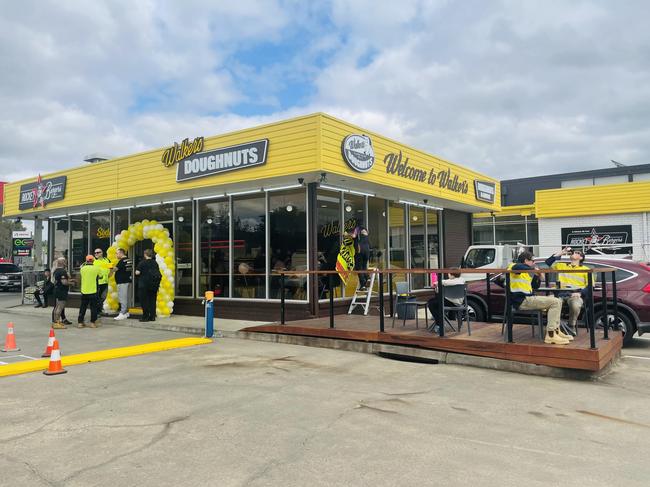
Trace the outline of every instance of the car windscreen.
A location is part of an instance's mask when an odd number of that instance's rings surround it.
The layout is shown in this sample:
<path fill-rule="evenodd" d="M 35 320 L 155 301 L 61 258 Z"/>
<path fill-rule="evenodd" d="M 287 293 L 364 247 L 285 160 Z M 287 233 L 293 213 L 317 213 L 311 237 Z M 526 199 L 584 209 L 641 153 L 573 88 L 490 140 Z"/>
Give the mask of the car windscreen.
<path fill-rule="evenodd" d="M 21 272 L 21 270 L 17 265 L 13 264 L 8 264 L 0 263 L 0 273 L 14 273 Z"/>
<path fill-rule="evenodd" d="M 478 248 L 476 249 L 471 249 L 468 253 L 465 259 L 464 264 L 464 268 L 476 268 L 488 265 L 494 262 L 496 250 L 492 248 Z"/>

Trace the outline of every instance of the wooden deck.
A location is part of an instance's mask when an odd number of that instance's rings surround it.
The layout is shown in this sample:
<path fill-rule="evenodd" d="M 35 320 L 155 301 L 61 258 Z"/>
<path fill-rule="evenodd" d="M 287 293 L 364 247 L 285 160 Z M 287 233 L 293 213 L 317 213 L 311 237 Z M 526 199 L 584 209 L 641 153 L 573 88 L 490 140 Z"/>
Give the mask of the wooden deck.
<path fill-rule="evenodd" d="M 615 358 L 622 348 L 622 333 L 610 331 L 608 340 L 602 339 L 602 331 L 596 331 L 596 349 L 590 349 L 588 329 L 580 328 L 578 336 L 568 345 L 547 345 L 537 336 L 531 337 L 531 325 L 515 324 L 513 328 L 514 343 L 506 343 L 501 332 L 501 323 L 472 323 L 472 335 L 468 337 L 465 325 L 460 333 L 447 331 L 444 339 L 423 329 L 423 320 L 420 320 L 420 328 L 416 330 L 414 320 L 408 320 L 403 328 L 399 320 L 391 327 L 392 318 L 385 318 L 385 333 L 379 333 L 379 316 L 349 315 L 335 315 L 335 328 L 329 328 L 329 317 L 325 317 L 289 322 L 285 325 L 277 324 L 249 327 L 241 331 L 271 333 L 331 338 L 413 346 L 441 351 L 494 358 L 563 368 L 592 371 L 599 371 Z"/>

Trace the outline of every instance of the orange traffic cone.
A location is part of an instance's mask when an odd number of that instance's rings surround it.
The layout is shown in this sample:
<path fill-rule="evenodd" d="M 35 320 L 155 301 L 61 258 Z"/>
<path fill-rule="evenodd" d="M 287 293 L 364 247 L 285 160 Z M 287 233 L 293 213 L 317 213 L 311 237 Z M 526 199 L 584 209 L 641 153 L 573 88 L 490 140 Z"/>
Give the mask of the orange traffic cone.
<path fill-rule="evenodd" d="M 45 351 L 42 355 L 42 357 L 49 357 L 51 356 L 52 348 L 54 343 L 55 337 L 54 329 L 50 327 L 50 332 L 48 342 Z"/>
<path fill-rule="evenodd" d="M 5 343 L 5 347 L 1 350 L 4 352 L 12 352 L 21 350 L 16 345 L 14 330 L 14 326 L 12 322 L 8 322 L 8 330 Z"/>
<path fill-rule="evenodd" d="M 67 370 L 64 370 L 62 366 L 61 357 L 59 347 L 58 340 L 54 339 L 53 345 L 51 353 L 49 365 L 47 370 L 43 372 L 46 375 L 56 375 L 60 374 L 67 373 Z"/>

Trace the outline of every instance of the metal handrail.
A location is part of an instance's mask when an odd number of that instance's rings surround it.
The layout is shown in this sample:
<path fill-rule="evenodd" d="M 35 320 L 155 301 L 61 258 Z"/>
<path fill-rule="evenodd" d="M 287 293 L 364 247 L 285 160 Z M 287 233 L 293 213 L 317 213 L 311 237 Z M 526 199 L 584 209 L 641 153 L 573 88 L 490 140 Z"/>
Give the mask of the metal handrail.
<path fill-rule="evenodd" d="M 507 331 L 507 341 L 514 344 L 513 331 L 510 283 L 510 274 L 523 272 L 519 270 L 494 268 L 490 269 L 468 269 L 451 268 L 447 269 L 380 269 L 350 270 L 350 274 L 365 274 L 374 273 L 378 274 L 379 286 L 380 332 L 384 332 L 384 274 L 388 274 L 389 308 L 389 317 L 394 315 L 392 280 L 393 274 L 437 274 L 438 282 L 442 282 L 444 273 L 469 273 L 486 274 L 486 291 L 488 299 L 488 308 L 487 312 L 488 322 L 492 317 L 492 311 L 490 302 L 492 274 L 505 274 L 506 283 L 505 287 Z M 606 273 L 612 273 L 612 301 L 614 309 L 614 320 L 619 320 L 615 271 L 610 268 L 592 268 L 579 270 L 563 270 L 563 272 L 588 274 L 588 295 L 586 301 L 585 315 L 590 335 L 590 345 L 591 349 L 596 349 L 593 283 L 593 273 L 601 273 L 602 288 L 604 340 L 609 340 L 609 332 Z M 306 275 L 328 275 L 329 303 L 329 328 L 335 328 L 334 311 L 334 294 L 332 290 L 332 276 L 339 274 L 337 270 L 314 270 L 290 271 L 273 271 L 272 274 L 280 276 L 281 313 L 281 325 L 286 324 L 285 276 Z M 444 301 L 444 286 L 439 286 L 436 295 L 437 304 L 436 323 L 444 323 L 442 308 Z M 548 274 L 558 273 L 556 269 L 531 269 L 524 272 L 539 274 L 546 274 L 546 280 L 548 284 Z M 438 333 L 441 338 L 445 335 L 444 326 L 438 326 Z"/>

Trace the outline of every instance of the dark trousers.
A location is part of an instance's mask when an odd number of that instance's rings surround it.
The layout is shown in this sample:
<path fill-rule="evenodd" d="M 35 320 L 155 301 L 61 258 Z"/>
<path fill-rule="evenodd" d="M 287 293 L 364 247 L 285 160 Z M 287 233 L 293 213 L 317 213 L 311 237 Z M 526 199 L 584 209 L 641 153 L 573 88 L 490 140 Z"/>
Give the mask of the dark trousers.
<path fill-rule="evenodd" d="M 355 255 L 355 266 L 354 270 L 360 271 L 367 270 L 369 258 L 368 254 L 364 253 L 359 253 Z M 359 279 L 359 283 L 360 287 L 365 287 L 367 283 L 368 279 L 368 273 L 361 273 L 358 275 Z"/>
<path fill-rule="evenodd" d="M 96 305 L 97 311 L 97 315 L 99 315 L 103 310 L 103 305 L 107 292 L 108 288 L 108 284 L 98 284 L 97 301 Z"/>
<path fill-rule="evenodd" d="M 78 319 L 78 323 L 83 323 L 84 321 L 86 310 L 90 307 L 91 321 L 93 323 L 95 323 L 97 319 L 97 307 L 96 303 L 97 299 L 97 294 L 81 294 L 81 301 Z"/>
<path fill-rule="evenodd" d="M 140 301 L 143 312 L 142 319 L 145 320 L 152 320 L 152 321 L 156 319 L 156 303 L 157 289 L 150 289 L 141 287 L 139 290 Z"/>
<path fill-rule="evenodd" d="M 34 292 L 34 297 L 38 304 L 44 307 L 48 307 L 48 297 L 53 296 L 54 286 L 49 286 L 42 289 L 37 288 Z M 42 296 L 43 300 L 40 300 Z"/>

